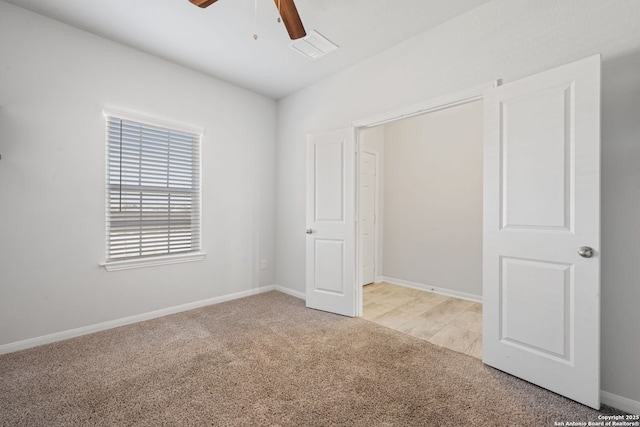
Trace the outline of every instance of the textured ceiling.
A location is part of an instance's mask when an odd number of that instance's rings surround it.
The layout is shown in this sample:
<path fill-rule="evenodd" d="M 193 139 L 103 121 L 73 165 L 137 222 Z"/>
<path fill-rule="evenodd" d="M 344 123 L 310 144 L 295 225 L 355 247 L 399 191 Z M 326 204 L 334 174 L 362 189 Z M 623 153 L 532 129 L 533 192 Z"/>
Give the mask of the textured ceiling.
<path fill-rule="evenodd" d="M 273 0 L 221 0 L 203 10 L 186 0 L 7 0 L 5 1 L 135 48 L 276 99 L 281 98 L 312 83 L 436 26 L 490 0 L 296 0 L 296 4 L 307 31 L 315 29 L 341 47 L 338 50 L 316 61 L 310 61 L 291 49 L 286 30 L 277 20 L 277 9 Z"/>

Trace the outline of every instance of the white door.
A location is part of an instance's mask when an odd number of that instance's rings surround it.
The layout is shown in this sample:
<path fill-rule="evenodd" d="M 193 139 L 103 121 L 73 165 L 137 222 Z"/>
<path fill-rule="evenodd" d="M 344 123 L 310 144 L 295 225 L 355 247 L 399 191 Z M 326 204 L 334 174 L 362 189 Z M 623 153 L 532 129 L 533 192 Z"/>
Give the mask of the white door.
<path fill-rule="evenodd" d="M 376 240 L 376 197 L 377 187 L 376 183 L 377 169 L 377 157 L 375 153 L 363 151 L 360 163 L 360 181 L 359 185 L 360 205 L 360 219 L 359 230 L 360 234 L 361 274 L 361 286 L 375 282 Z"/>
<path fill-rule="evenodd" d="M 483 361 L 487 364 L 594 408 L 599 408 L 600 318 L 600 56 L 596 56 L 489 90 L 485 94 L 484 224 L 483 329 Z"/>
<path fill-rule="evenodd" d="M 354 317 L 356 313 L 355 292 L 356 277 L 355 193 L 355 130 L 351 128 L 343 130 L 307 136 L 307 178 L 306 189 L 307 193 L 306 220 L 306 303 L 307 307 Z"/>

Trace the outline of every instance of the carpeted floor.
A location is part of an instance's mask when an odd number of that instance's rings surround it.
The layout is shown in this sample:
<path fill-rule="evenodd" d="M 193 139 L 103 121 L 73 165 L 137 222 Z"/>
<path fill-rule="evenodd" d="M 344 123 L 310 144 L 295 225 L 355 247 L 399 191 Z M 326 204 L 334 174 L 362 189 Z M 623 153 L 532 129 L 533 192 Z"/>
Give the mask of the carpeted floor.
<path fill-rule="evenodd" d="M 302 300 L 277 292 L 271 292 L 6 355 L 0 356 L 0 425 L 5 426 L 184 426 L 553 426 L 555 421 L 596 421 L 599 413 L 616 413 L 608 408 L 598 412 L 483 365 L 480 361 L 369 322 L 306 309 Z"/>

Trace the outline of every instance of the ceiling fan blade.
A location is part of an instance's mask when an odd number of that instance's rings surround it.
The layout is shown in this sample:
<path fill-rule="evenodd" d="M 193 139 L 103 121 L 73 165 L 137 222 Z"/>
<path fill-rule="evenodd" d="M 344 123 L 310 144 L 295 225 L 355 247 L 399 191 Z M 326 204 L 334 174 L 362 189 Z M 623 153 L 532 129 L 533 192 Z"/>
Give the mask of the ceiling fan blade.
<path fill-rule="evenodd" d="M 205 8 L 216 2 L 218 0 L 189 0 L 191 3 L 202 8 Z"/>
<path fill-rule="evenodd" d="M 277 7 L 279 7 L 279 11 L 282 19 L 291 39 L 293 40 L 301 38 L 305 36 L 306 32 L 303 25 L 293 0 L 274 0 Z"/>

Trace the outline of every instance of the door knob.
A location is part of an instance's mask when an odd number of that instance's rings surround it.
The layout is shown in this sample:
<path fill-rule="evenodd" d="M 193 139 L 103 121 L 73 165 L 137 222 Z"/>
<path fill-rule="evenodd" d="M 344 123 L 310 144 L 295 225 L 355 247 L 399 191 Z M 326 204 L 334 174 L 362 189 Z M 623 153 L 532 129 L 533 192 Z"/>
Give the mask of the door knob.
<path fill-rule="evenodd" d="M 310 228 L 309 228 L 307 229 L 306 230 L 306 234 L 312 234 L 313 232 L 314 231 Z"/>
<path fill-rule="evenodd" d="M 583 246 L 582 248 L 581 246 L 578 252 L 579 255 L 585 258 L 590 258 L 593 256 L 593 252 L 594 252 L 592 248 L 587 246 Z"/>

